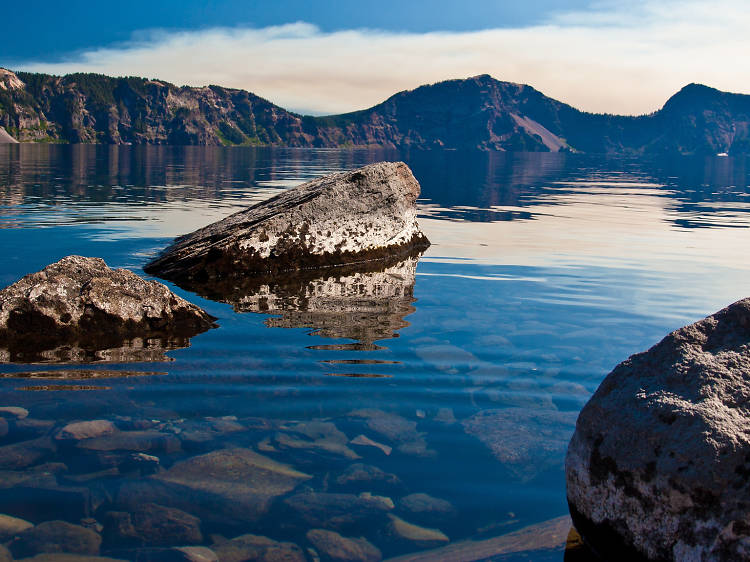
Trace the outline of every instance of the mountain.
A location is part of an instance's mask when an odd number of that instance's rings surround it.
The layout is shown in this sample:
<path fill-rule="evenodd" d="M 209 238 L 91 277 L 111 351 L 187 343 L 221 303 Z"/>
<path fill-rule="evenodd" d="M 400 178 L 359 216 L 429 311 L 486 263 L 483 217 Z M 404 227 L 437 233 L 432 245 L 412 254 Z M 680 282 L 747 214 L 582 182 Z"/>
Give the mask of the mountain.
<path fill-rule="evenodd" d="M 499 81 L 487 75 L 432 84 L 396 94 L 372 108 L 340 115 L 316 117 L 297 115 L 247 91 L 220 87 L 179 87 L 162 81 L 131 77 L 116 78 L 93 74 L 70 74 L 62 77 L 0 70 L 0 125 L 20 141 L 124 144 L 227 145 L 271 145 L 305 147 L 373 146 L 426 149 L 435 148 L 523 151 L 571 151 L 618 154 L 671 153 L 750 153 L 750 96 L 725 92 L 692 83 L 671 97 L 660 111 L 638 117 L 586 113 L 546 96 L 531 86 Z"/>

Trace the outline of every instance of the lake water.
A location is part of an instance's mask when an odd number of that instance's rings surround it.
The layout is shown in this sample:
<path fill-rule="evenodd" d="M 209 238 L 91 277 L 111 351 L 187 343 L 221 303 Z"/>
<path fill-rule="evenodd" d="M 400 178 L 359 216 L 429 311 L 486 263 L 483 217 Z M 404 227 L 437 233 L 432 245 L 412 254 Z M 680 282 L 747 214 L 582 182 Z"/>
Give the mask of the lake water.
<path fill-rule="evenodd" d="M 77 365 L 0 363 L 0 406 L 20 406 L 30 411 L 23 421 L 11 413 L 0 447 L 0 512 L 39 522 L 59 518 L 103 532 L 102 553 L 135 559 L 140 549 L 192 543 L 214 545 L 247 533 L 298 544 L 273 547 L 311 560 L 325 548 L 311 529 L 330 529 L 346 537 L 364 537 L 387 558 L 439 547 L 424 559 L 465 559 L 468 545 L 486 545 L 501 560 L 563 560 L 563 545 L 549 538 L 550 521 L 567 514 L 562 460 L 579 410 L 607 373 L 627 356 L 650 347 L 668 332 L 750 294 L 750 194 L 746 158 L 629 159 L 578 155 L 190 147 L 123 147 L 0 145 L 0 283 L 4 286 L 69 254 L 103 257 L 110 267 L 126 267 L 143 276 L 142 266 L 176 237 L 317 176 L 382 160 L 405 160 L 421 184 L 420 225 L 433 244 L 419 259 L 391 265 L 384 271 L 349 272 L 284 288 L 214 300 L 169 286 L 219 319 L 219 328 L 192 338 L 190 346 L 137 362 L 102 361 Z M 136 521 L 139 507 L 148 502 L 178 508 L 201 519 L 158 531 Z M 113 421 L 117 433 L 78 442 L 48 440 L 66 422 L 97 419 Z M 531 540 L 516 548 L 502 536 L 531 526 Z M 118 532 L 117 517 L 131 517 L 135 532 Z"/>

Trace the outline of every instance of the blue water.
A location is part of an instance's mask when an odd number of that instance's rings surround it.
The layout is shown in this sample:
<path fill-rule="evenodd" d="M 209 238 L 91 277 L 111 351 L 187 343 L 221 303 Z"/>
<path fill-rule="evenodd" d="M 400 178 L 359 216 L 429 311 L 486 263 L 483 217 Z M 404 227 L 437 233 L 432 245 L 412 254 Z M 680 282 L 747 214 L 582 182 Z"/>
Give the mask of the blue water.
<path fill-rule="evenodd" d="M 190 457 L 228 447 L 247 447 L 314 476 L 298 490 L 337 491 L 327 483 L 357 461 L 396 475 L 404 485 L 386 493 L 396 505 L 392 512 L 408 522 L 413 515 L 399 506 L 399 498 L 418 491 L 451 502 L 454 514 L 421 526 L 440 529 L 452 542 L 493 537 L 567 514 L 562 460 L 576 414 L 607 373 L 628 355 L 648 348 L 672 330 L 749 295 L 747 249 L 750 245 L 747 160 L 740 158 L 611 158 L 585 155 L 218 148 L 51 146 L 0 146 L 0 284 L 6 285 L 69 254 L 103 257 L 110 267 L 126 267 L 143 276 L 142 266 L 176 237 L 318 175 L 382 160 L 405 160 L 421 184 L 420 225 L 432 243 L 404 283 L 415 299 L 376 302 L 375 312 L 337 315 L 328 310 L 299 310 L 293 302 L 277 315 L 236 311 L 236 302 L 217 302 L 169 285 L 173 290 L 218 318 L 219 328 L 193 338 L 189 347 L 167 352 L 171 361 L 85 364 L 75 368 L 123 372 L 121 377 L 31 376 L 35 371 L 70 371 L 70 364 L 0 364 L 0 406 L 23 406 L 31 419 L 54 421 L 55 428 L 74 420 L 110 419 L 125 431 L 136 420 L 154 420 L 158 431 L 183 439 L 177 450 L 145 452 L 158 456 L 163 470 Z M 277 435 L 298 422 L 330 421 L 352 441 L 360 432 L 393 451 L 348 444 L 361 460 L 281 446 Z M 274 506 L 263 520 L 245 527 L 233 521 L 202 523 L 206 545 L 212 532 L 230 537 L 250 532 L 307 546 L 303 523 L 283 524 L 289 515 Z M 357 409 L 394 415 L 419 435 L 420 448 L 399 450 L 399 438 L 362 425 Z M 118 491 L 133 475 L 96 475 L 84 485 L 107 494 L 84 514 L 101 522 L 106 511 L 119 511 Z M 349 534 L 368 538 L 387 558 L 423 548 L 394 539 L 383 530 L 387 522 L 379 514 Z M 0 511 L 42 522 L 55 510 L 33 508 L 38 496 L 20 487 L 14 494 L 0 493 Z M 179 437 L 186 426 L 201 427 L 220 416 L 232 416 L 243 429 L 198 445 Z M 66 458 L 72 453 L 60 450 L 37 462 L 66 462 L 68 471 L 55 477 L 61 486 L 71 485 L 69 476 L 99 471 L 94 461 Z M 553 552 L 508 554 L 506 559 L 563 559 L 562 546 Z M 30 435 L 10 431 L 0 445 L 21 442 Z M 371 491 L 366 483 L 352 493 Z"/>

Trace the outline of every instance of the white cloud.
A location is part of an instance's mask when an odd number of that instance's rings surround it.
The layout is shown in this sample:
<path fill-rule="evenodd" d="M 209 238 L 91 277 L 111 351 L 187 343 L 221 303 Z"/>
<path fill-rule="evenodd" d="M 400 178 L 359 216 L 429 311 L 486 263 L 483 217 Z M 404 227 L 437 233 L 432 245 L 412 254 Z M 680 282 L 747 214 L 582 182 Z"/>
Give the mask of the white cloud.
<path fill-rule="evenodd" d="M 548 95 L 585 110 L 616 113 L 644 113 L 658 109 L 670 95 L 689 82 L 699 82 L 730 91 L 750 92 L 750 70 L 745 59 L 750 50 L 750 12 L 742 0 L 717 2 L 651 1 L 604 1 L 591 11 L 562 14 L 543 25 L 513 29 L 502 28 L 471 32 L 400 33 L 362 29 L 326 33 L 309 24 L 299 23 L 256 29 L 219 28 L 195 31 L 142 33 L 130 44 L 84 52 L 67 62 L 53 63 L 27 62 L 18 69 L 59 74 L 78 71 L 157 77 L 179 84 L 200 85 L 215 84 L 246 89 L 289 109 L 322 113 L 337 113 L 370 107 L 398 91 L 441 80 L 488 73 L 501 80 L 528 83 Z"/>

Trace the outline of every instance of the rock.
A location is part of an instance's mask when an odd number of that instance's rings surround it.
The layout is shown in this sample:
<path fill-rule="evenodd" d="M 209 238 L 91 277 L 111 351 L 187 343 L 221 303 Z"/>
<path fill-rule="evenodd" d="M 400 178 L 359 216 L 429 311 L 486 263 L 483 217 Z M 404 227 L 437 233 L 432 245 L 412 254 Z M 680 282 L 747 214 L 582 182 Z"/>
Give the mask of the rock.
<path fill-rule="evenodd" d="M 331 529 L 342 530 L 348 529 L 364 522 L 371 526 L 373 520 L 393 509 L 393 502 L 388 498 L 366 494 L 355 495 L 351 494 L 306 492 L 297 494 L 285 499 L 284 503 L 304 521 L 309 527 L 323 527 Z"/>
<path fill-rule="evenodd" d="M 439 560 L 469 562 L 485 562 L 491 560 L 560 560 L 571 528 L 571 519 L 568 515 L 529 526 L 500 536 L 482 540 L 468 539 L 435 549 L 405 555 L 390 559 L 389 562 L 430 562 Z M 566 552 L 564 561 L 568 562 L 568 557 Z M 511 557 L 514 553 L 517 557 Z"/>
<path fill-rule="evenodd" d="M 17 535 L 33 526 L 33 524 L 26 520 L 14 517 L 8 515 L 0 514 L 0 543 L 5 543 Z"/>
<path fill-rule="evenodd" d="M 451 541 L 441 530 L 422 527 L 408 522 L 392 514 L 388 514 L 390 521 L 387 528 L 388 535 L 394 540 L 400 543 L 405 543 L 412 547 L 421 549 L 438 547 Z"/>
<path fill-rule="evenodd" d="M 480 440 L 515 478 L 525 482 L 532 479 L 544 471 L 562 468 L 565 449 L 573 431 L 576 417 L 575 412 L 561 412 L 554 410 L 532 410 L 524 408 L 508 408 L 496 410 L 483 410 L 462 422 L 465 431 Z"/>
<path fill-rule="evenodd" d="M 62 521 L 47 521 L 24 531 L 18 537 L 9 547 L 16 558 L 43 553 L 62 553 L 92 555 L 98 555 L 102 539 L 97 533 L 89 529 Z"/>
<path fill-rule="evenodd" d="M 322 529 L 315 529 L 307 532 L 306 537 L 318 552 L 323 562 L 379 562 L 382 558 L 381 551 L 364 538 L 346 538 L 337 533 Z"/>
<path fill-rule="evenodd" d="M 107 545 L 118 546 L 124 545 L 167 546 L 178 544 L 188 545 L 201 543 L 203 538 L 200 528 L 200 520 L 196 517 L 179 509 L 167 507 L 152 503 L 146 503 L 138 506 L 132 513 L 120 512 L 109 512 L 105 514 L 103 536 Z"/>
<path fill-rule="evenodd" d="M 380 493 L 398 495 L 405 490 L 405 486 L 395 474 L 385 472 L 381 469 L 375 466 L 360 463 L 356 463 L 351 465 L 341 474 L 337 477 L 335 482 L 339 488 L 346 490 L 360 491 L 365 490 Z"/>
<path fill-rule="evenodd" d="M 180 441 L 174 434 L 151 430 L 143 431 L 124 431 L 80 441 L 77 445 L 77 448 L 94 451 L 156 451 L 169 454 L 180 451 L 181 447 Z"/>
<path fill-rule="evenodd" d="M 430 245 L 417 224 L 415 203 L 420 191 L 419 184 L 404 163 L 381 162 L 353 171 L 328 175 L 299 186 L 179 239 L 160 256 L 146 266 L 145 271 L 182 284 L 202 283 L 210 279 L 245 276 L 249 273 L 275 272 L 338 265 L 406 255 Z"/>
<path fill-rule="evenodd" d="M 278 450 L 293 450 L 310 452 L 317 456 L 324 456 L 333 458 L 354 460 L 362 458 L 346 445 L 350 439 L 331 422 L 311 421 L 298 423 L 290 426 L 283 432 L 277 432 L 274 437 L 274 444 Z"/>
<path fill-rule="evenodd" d="M 441 523 L 456 516 L 456 511 L 451 503 L 445 500 L 434 497 L 424 493 L 415 493 L 403 497 L 398 501 L 397 506 L 399 511 L 405 514 L 408 519 L 422 524 L 433 525 Z"/>
<path fill-rule="evenodd" d="M 212 547 L 218 558 L 222 562 L 244 562 L 248 561 L 271 562 L 306 562 L 306 557 L 298 545 L 288 542 L 279 542 L 263 536 L 246 534 Z"/>
<path fill-rule="evenodd" d="M 116 429 L 115 425 L 110 421 L 106 420 L 93 420 L 89 421 L 85 421 L 70 423 L 62 427 L 55 435 L 55 439 L 60 440 L 81 440 L 104 436 L 114 433 Z"/>
<path fill-rule="evenodd" d="M 157 473 L 161 470 L 160 459 L 156 456 L 143 453 L 130 453 L 123 461 L 119 468 L 120 472 L 129 472 L 133 471 L 143 476 Z"/>
<path fill-rule="evenodd" d="M 184 555 L 183 561 L 187 562 L 219 562 L 217 554 L 209 548 L 201 546 L 187 546 L 183 547 L 174 547 L 171 549 Z"/>
<path fill-rule="evenodd" d="M 18 486 L 0 489 L 0 510 L 34 522 L 65 518 L 73 520 L 89 517 L 103 500 L 95 494 L 96 489 L 83 486 L 67 486 L 59 485 L 55 482 L 37 481 L 29 480 Z"/>
<path fill-rule="evenodd" d="M 13 558 L 10 552 L 6 547 L 1 544 L 0 545 L 0 562 L 12 562 Z"/>
<path fill-rule="evenodd" d="M 156 493 L 158 498 L 147 500 L 188 510 L 203 519 L 225 524 L 229 520 L 238 523 L 254 523 L 266 513 L 274 499 L 294 489 L 298 484 L 312 477 L 248 449 L 235 448 L 216 451 L 175 463 L 169 470 L 148 478 L 153 483 L 162 488 L 146 488 L 141 495 L 131 494 L 130 503 L 137 503 Z"/>
<path fill-rule="evenodd" d="M 386 456 L 390 455 L 392 451 L 392 447 L 375 441 L 362 434 L 361 434 L 356 437 L 350 441 L 350 445 L 356 445 L 366 447 L 373 447 L 383 452 Z"/>
<path fill-rule="evenodd" d="M 586 542 L 603 556 L 614 559 L 642 557 L 663 560 L 747 560 L 750 556 L 750 412 L 747 408 L 750 385 L 750 299 L 742 300 L 696 323 L 674 331 L 648 351 L 631 356 L 608 375 L 581 412 L 566 457 L 567 494 L 573 521 Z"/>
<path fill-rule="evenodd" d="M 14 470 L 23 469 L 39 462 L 56 452 L 56 446 L 50 438 L 43 437 L 36 439 L 12 444 L 0 447 L 0 469 L 7 470 Z"/>
<path fill-rule="evenodd" d="M 416 422 L 410 421 L 396 414 L 376 409 L 360 409 L 349 413 L 348 416 L 352 418 L 360 418 L 365 420 L 365 424 L 368 429 L 382 436 L 396 444 L 396 449 L 400 452 L 408 455 L 424 457 L 434 456 L 434 451 L 427 449 L 424 433 L 416 431 Z"/>
<path fill-rule="evenodd" d="M 68 256 L 38 272 L 29 275 L 0 291 L 0 347 L 7 350 L 12 361 L 29 361 L 41 358 L 44 351 L 67 349 L 59 359 L 95 357 L 96 352 L 112 348 L 119 348 L 135 338 L 148 339 L 150 347 L 155 347 L 154 340 L 183 340 L 214 327 L 213 317 L 176 295 L 160 283 L 144 280 L 126 269 L 111 270 L 101 259 Z"/>
<path fill-rule="evenodd" d="M 26 409 L 21 407 L 8 406 L 0 407 L 0 417 L 5 418 L 16 419 L 21 420 L 27 418 L 30 412 Z"/>

